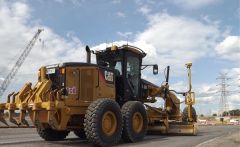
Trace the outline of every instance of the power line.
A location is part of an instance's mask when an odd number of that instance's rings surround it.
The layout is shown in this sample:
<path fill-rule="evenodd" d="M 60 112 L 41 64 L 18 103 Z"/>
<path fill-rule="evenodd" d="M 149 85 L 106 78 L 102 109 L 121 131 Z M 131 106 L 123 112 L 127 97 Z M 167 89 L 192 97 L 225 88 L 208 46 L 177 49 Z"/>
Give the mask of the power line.
<path fill-rule="evenodd" d="M 228 97 L 230 92 L 227 87 L 231 86 L 228 84 L 228 80 L 232 79 L 228 77 L 226 73 L 222 74 L 219 74 L 218 78 L 216 79 L 220 81 L 220 83 L 216 86 L 219 86 L 219 91 L 217 92 L 220 92 L 219 106 L 219 110 L 218 112 L 221 117 L 223 113 L 224 112 L 228 112 L 229 108 L 228 101 Z"/>

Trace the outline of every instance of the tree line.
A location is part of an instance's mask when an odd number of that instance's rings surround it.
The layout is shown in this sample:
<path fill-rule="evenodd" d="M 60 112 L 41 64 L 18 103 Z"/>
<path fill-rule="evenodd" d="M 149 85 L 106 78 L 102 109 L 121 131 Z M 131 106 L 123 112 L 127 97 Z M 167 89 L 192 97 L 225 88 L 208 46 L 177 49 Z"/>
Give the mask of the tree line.
<path fill-rule="evenodd" d="M 233 109 L 235 110 L 225 111 L 223 112 L 222 116 L 240 116 L 240 109 Z"/>

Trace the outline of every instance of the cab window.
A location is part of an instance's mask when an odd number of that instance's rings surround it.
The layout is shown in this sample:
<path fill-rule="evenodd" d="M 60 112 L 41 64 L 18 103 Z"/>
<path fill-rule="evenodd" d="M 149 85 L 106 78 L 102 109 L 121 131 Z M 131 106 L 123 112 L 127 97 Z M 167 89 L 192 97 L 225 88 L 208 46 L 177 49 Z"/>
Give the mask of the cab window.
<path fill-rule="evenodd" d="M 127 59 L 127 69 L 126 76 L 129 81 L 131 88 L 132 86 L 133 92 L 135 96 L 138 95 L 139 85 L 139 75 L 140 77 L 139 73 L 140 67 L 139 69 L 140 63 L 140 62 L 138 58 L 136 57 L 129 56 Z"/>
<path fill-rule="evenodd" d="M 120 61 L 116 61 L 115 69 L 117 73 L 116 72 L 116 76 L 122 76 L 122 62 Z"/>

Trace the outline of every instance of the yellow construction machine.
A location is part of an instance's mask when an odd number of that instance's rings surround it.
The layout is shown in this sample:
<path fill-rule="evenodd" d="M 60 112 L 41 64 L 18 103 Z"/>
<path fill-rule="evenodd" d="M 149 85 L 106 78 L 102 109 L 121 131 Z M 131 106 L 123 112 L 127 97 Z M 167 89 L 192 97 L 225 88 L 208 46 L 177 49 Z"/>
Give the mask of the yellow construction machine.
<path fill-rule="evenodd" d="M 86 45 L 87 63 L 71 62 L 45 66 L 41 67 L 38 72 L 38 81 L 33 87 L 31 83 L 26 83 L 19 92 L 10 93 L 7 99 L 7 103 L 0 103 L 0 121 L 10 127 L 7 122 L 11 122 L 20 127 L 30 127 L 25 116 L 29 116 L 39 135 L 44 139 L 48 141 L 63 140 L 72 130 L 79 138 L 85 138 L 93 144 L 101 146 L 112 146 L 118 143 L 122 139 L 127 142 L 136 142 L 142 140 L 148 131 L 153 131 L 161 133 L 173 133 L 191 135 L 197 135 L 197 127 L 195 124 L 197 117 L 196 112 L 193 107 L 195 100 L 194 92 L 192 92 L 191 77 L 191 63 L 186 64 L 189 80 L 189 90 L 186 92 L 178 92 L 169 89 L 169 75 L 170 67 L 166 67 L 166 80 L 160 87 L 148 81 L 141 78 L 141 71 L 149 66 L 153 66 L 153 74 L 158 74 L 158 65 L 142 65 L 142 59 L 147 55 L 144 51 L 136 47 L 128 45 L 108 47 L 104 50 L 93 51 Z M 165 103 L 164 108 L 156 107 L 152 107 L 150 103 L 156 103 L 158 97 L 162 98 Z M 187 106 L 181 113 L 180 106 L 180 99 L 175 95 L 182 94 L 185 98 L 185 103 Z M 91 64 L 91 54 L 96 54 L 96 64 Z M 8 112 L 9 116 L 9 120 L 5 120 L 4 116 L 4 112 Z"/>

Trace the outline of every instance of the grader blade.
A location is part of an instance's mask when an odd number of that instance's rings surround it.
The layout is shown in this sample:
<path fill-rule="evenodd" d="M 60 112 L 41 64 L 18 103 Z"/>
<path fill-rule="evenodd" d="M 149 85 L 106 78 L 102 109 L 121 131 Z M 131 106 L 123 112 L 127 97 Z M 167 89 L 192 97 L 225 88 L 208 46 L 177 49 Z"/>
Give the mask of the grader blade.
<path fill-rule="evenodd" d="M 169 128 L 165 127 L 167 126 L 160 125 L 148 126 L 148 133 L 151 134 L 159 134 L 172 135 L 193 136 L 197 135 L 198 131 L 198 126 L 195 124 L 190 124 L 176 123 L 172 123 L 174 124 L 169 124 Z"/>
<path fill-rule="evenodd" d="M 172 124 L 171 126 L 170 124 L 170 129 L 168 131 L 169 134 L 173 134 L 184 135 L 193 135 L 193 136 L 197 135 L 198 131 L 198 126 L 195 124 Z"/>

